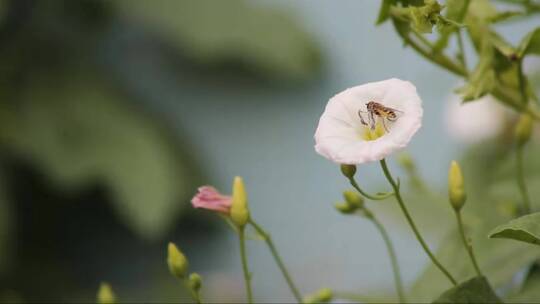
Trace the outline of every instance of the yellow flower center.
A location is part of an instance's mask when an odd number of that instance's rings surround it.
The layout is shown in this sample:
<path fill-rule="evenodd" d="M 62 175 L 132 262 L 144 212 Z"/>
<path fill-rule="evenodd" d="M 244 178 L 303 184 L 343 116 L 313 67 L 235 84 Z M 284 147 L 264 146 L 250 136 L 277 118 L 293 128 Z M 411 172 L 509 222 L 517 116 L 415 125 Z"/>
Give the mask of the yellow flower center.
<path fill-rule="evenodd" d="M 373 130 L 372 131 L 370 127 L 366 126 L 363 129 L 363 134 L 360 136 L 366 141 L 372 141 L 377 139 L 381 137 L 386 134 L 384 127 L 380 121 L 376 121 L 378 122 L 375 125 L 375 129 Z"/>

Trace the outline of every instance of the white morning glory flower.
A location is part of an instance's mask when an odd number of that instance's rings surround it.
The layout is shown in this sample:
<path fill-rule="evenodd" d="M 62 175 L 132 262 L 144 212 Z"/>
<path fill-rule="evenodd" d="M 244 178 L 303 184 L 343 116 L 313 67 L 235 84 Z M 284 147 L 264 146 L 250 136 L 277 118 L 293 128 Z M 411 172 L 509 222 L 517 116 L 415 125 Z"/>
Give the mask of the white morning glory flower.
<path fill-rule="evenodd" d="M 381 160 L 392 153 L 405 147 L 420 127 L 423 113 L 420 99 L 413 84 L 396 78 L 365 84 L 348 89 L 336 95 L 330 99 L 320 119 L 315 135 L 315 150 L 327 159 L 340 164 L 358 164 Z M 369 102 L 374 102 L 375 107 L 367 107 Z"/>
<path fill-rule="evenodd" d="M 471 144 L 480 142 L 494 138 L 502 132 L 506 126 L 506 120 L 512 116 L 512 111 L 504 106 L 489 94 L 474 101 L 463 103 L 458 95 L 452 95 L 447 102 L 447 107 L 445 113 L 445 121 L 448 132 L 452 137 L 461 142 L 467 144 Z"/>

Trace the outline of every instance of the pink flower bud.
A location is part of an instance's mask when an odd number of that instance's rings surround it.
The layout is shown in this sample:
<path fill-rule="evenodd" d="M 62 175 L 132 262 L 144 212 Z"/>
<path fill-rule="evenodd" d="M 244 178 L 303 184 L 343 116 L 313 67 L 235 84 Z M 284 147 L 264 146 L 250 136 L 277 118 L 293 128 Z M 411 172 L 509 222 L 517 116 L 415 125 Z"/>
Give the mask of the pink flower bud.
<path fill-rule="evenodd" d="M 202 208 L 228 214 L 232 203 L 232 197 L 224 195 L 218 192 L 214 187 L 210 186 L 203 186 L 198 188 L 198 192 L 191 201 L 194 208 Z"/>

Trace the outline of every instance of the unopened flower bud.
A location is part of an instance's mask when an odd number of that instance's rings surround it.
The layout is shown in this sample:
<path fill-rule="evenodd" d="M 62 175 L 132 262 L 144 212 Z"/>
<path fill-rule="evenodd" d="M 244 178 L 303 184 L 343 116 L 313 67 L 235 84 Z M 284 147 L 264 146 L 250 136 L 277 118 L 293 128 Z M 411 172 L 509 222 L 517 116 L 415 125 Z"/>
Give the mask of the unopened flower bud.
<path fill-rule="evenodd" d="M 522 114 L 515 128 L 515 135 L 518 145 L 521 146 L 528 142 L 531 136 L 533 127 L 533 120 L 531 116 L 527 114 Z"/>
<path fill-rule="evenodd" d="M 108 283 L 102 282 L 100 285 L 97 295 L 97 302 L 100 304 L 112 304 L 116 302 L 116 297 L 111 287 Z"/>
<path fill-rule="evenodd" d="M 322 288 L 314 294 L 308 296 L 304 299 L 304 303 L 310 304 L 315 303 L 327 303 L 331 301 L 333 297 L 333 293 L 331 289 L 327 288 Z"/>
<path fill-rule="evenodd" d="M 357 166 L 353 165 L 342 164 L 340 167 L 342 174 L 346 177 L 350 179 L 353 178 L 356 172 L 356 167 Z"/>
<path fill-rule="evenodd" d="M 233 184 L 232 195 L 232 203 L 230 211 L 230 215 L 231 219 L 236 226 L 242 228 L 246 225 L 249 220 L 249 211 L 248 207 L 247 196 L 242 178 L 237 176 L 234 180 Z"/>
<path fill-rule="evenodd" d="M 182 252 L 178 249 L 176 245 L 171 242 L 168 245 L 168 256 L 167 261 L 169 269 L 172 275 L 173 275 L 179 279 L 183 279 L 186 275 L 189 264 L 186 258 Z"/>
<path fill-rule="evenodd" d="M 356 209 L 352 208 L 349 204 L 343 202 L 339 202 L 334 204 L 335 209 L 342 213 L 343 214 L 349 214 L 353 213 Z"/>
<path fill-rule="evenodd" d="M 410 171 L 414 170 L 415 169 L 415 165 L 413 160 L 410 154 L 403 152 L 398 157 L 398 164 L 402 166 L 405 170 Z"/>
<path fill-rule="evenodd" d="M 466 200 L 466 195 L 464 187 L 464 181 L 460 166 L 456 161 L 452 161 L 449 170 L 448 181 L 449 199 L 452 206 L 458 212 L 463 206 Z"/>
<path fill-rule="evenodd" d="M 343 196 L 346 202 L 351 208 L 356 209 L 362 208 L 364 203 L 364 199 L 355 191 L 348 190 L 343 192 Z"/>
<path fill-rule="evenodd" d="M 189 278 L 189 285 L 191 289 L 197 292 L 198 291 L 199 291 L 202 285 L 202 280 L 201 276 L 197 273 L 192 273 Z"/>

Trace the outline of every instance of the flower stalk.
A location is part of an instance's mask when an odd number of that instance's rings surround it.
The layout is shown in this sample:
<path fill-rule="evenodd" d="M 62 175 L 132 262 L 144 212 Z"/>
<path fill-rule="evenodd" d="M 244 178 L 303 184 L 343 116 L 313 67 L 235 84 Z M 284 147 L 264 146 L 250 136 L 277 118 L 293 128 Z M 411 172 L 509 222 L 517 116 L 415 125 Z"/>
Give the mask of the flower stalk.
<path fill-rule="evenodd" d="M 246 249 L 246 245 L 245 231 L 244 227 L 243 227 L 239 229 L 239 237 L 240 249 L 242 268 L 244 277 L 246 293 L 247 299 L 249 304 L 253 303 L 253 298 L 251 282 L 251 274 L 249 270 L 248 265 Z"/>
<path fill-rule="evenodd" d="M 294 283 L 291 276 L 288 271 L 282 259 L 277 250 L 269 233 L 263 230 L 263 228 L 252 219 L 250 219 L 249 222 L 251 225 L 263 239 L 267 245 L 273 257 L 288 285 L 292 293 L 296 300 L 300 303 L 302 302 L 302 296 L 299 291 L 299 290 Z"/>
<path fill-rule="evenodd" d="M 465 234 L 463 221 L 462 218 L 460 210 L 456 210 L 455 213 L 459 230 L 460 235 L 463 243 L 467 251 L 472 263 L 475 270 L 478 276 L 483 276 L 476 259 L 470 239 L 467 238 Z"/>
<path fill-rule="evenodd" d="M 517 143 L 516 150 L 516 177 L 523 203 L 523 211 L 527 214 L 531 212 L 531 204 L 525 179 L 524 170 L 523 155 L 523 151 L 524 147 L 529 140 L 532 134 L 533 123 L 532 118 L 528 115 L 522 115 L 519 120 L 516 126 L 515 131 L 515 135 Z"/>
<path fill-rule="evenodd" d="M 449 272 L 436 258 L 427 245 L 417 228 L 401 196 L 399 186 L 393 178 L 387 166 L 385 159 L 381 159 L 380 164 L 385 176 L 392 187 L 397 201 L 405 216 L 407 221 L 411 227 L 417 239 L 428 256 L 434 264 L 448 279 L 453 285 L 457 285 L 457 282 L 454 278 Z"/>
<path fill-rule="evenodd" d="M 356 189 L 361 195 L 371 200 L 383 200 L 394 195 L 394 193 L 392 192 L 383 193 L 375 195 L 373 195 L 369 194 L 360 188 L 354 177 L 349 178 L 349 180 L 352 187 Z"/>
<path fill-rule="evenodd" d="M 381 222 L 377 219 L 371 211 L 364 207 L 363 210 L 365 215 L 375 226 L 381 235 L 385 243 L 391 262 L 392 269 L 396 291 L 398 295 L 399 301 L 401 303 L 406 303 L 406 298 L 404 290 L 398 261 L 396 253 L 391 240 L 385 228 Z"/>

